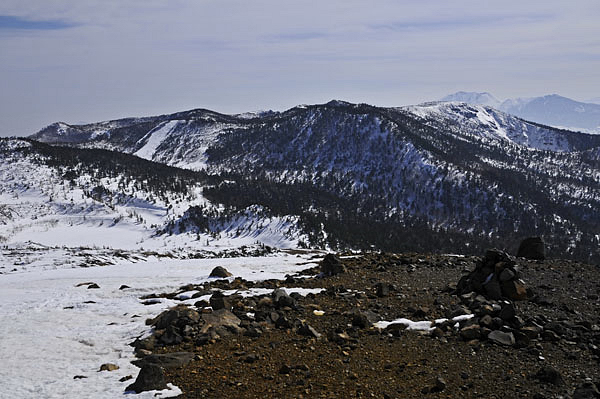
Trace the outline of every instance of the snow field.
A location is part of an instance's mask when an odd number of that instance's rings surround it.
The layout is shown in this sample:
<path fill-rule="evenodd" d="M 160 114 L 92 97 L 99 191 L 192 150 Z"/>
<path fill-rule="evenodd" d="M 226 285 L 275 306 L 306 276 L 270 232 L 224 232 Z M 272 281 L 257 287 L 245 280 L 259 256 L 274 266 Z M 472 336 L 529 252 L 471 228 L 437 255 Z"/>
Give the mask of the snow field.
<path fill-rule="evenodd" d="M 217 266 L 224 266 L 234 275 L 250 280 L 277 278 L 282 279 L 288 274 L 313 266 L 308 255 L 295 255 L 283 254 L 273 257 L 157 261 L 99 267 L 42 270 L 0 275 L 0 358 L 4 360 L 0 365 L 0 398 L 58 398 L 73 397 L 100 398 L 119 397 L 133 380 L 120 382 L 120 378 L 129 375 L 136 377 L 139 370 L 129 362 L 134 359 L 133 349 L 127 344 L 150 332 L 144 321 L 181 301 L 164 299 L 153 305 L 144 306 L 138 297 L 147 294 L 173 291 L 184 284 L 207 282 L 210 271 Z M 119 370 L 98 372 L 103 363 L 113 363 L 119 366 Z M 100 289 L 88 289 L 86 285 L 76 285 L 93 281 L 99 285 Z M 162 398 L 178 394 L 178 390 L 160 392 Z M 146 392 L 135 397 L 153 398 L 156 392 Z M 130 289 L 118 290 L 122 284 L 129 285 Z M 304 294 L 312 291 L 289 289 Z M 75 375 L 87 377 L 74 379 Z"/>

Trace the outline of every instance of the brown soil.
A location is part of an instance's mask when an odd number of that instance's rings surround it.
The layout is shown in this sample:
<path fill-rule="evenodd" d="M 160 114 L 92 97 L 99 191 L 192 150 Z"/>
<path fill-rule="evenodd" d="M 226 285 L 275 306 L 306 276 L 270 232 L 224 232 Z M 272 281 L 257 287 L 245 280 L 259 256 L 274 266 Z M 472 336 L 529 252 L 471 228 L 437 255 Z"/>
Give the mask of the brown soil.
<path fill-rule="evenodd" d="M 279 283 L 283 287 L 320 287 L 328 290 L 298 300 L 299 308 L 283 310 L 288 320 L 302 319 L 323 336 L 317 338 L 300 335 L 295 328 L 279 329 L 265 323 L 263 335 L 255 338 L 235 334 L 201 346 L 191 342 L 158 349 L 154 352 L 196 352 L 196 358 L 186 366 L 166 371 L 167 380 L 181 388 L 184 393 L 181 398 L 409 398 L 568 398 L 585 380 L 600 383 L 600 336 L 599 267 L 565 261 L 534 261 L 518 260 L 523 280 L 538 299 L 516 302 L 517 313 L 524 321 L 533 320 L 559 321 L 573 327 L 556 342 L 535 339 L 522 348 L 499 346 L 485 339 L 465 342 L 454 329 L 436 337 L 423 332 L 403 331 L 395 336 L 374 327 L 361 328 L 352 326 L 352 311 L 371 310 L 388 322 L 402 316 L 413 320 L 431 320 L 448 316 L 462 302 L 448 290 L 448 285 L 455 284 L 464 273 L 474 269 L 477 258 L 410 254 L 366 254 L 352 258 L 343 258 L 348 272 L 333 277 L 292 279 Z M 549 365 L 559 371 L 564 382 L 556 385 L 534 378 L 541 368 Z M 388 296 L 378 298 L 374 287 L 377 282 L 391 283 L 394 287 Z M 347 339 L 337 342 L 331 338 L 337 333 L 347 333 Z M 325 311 L 321 317 L 315 314 L 314 309 Z"/>

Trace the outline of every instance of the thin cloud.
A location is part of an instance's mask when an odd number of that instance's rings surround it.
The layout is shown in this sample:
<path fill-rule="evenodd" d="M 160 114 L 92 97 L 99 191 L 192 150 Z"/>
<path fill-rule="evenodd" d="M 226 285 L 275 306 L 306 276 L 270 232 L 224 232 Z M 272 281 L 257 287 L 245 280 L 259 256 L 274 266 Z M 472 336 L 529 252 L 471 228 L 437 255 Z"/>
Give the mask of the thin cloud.
<path fill-rule="evenodd" d="M 553 18 L 550 14 L 540 14 L 538 15 L 476 15 L 444 19 L 440 19 L 417 21 L 393 21 L 382 24 L 369 25 L 368 28 L 375 31 L 393 31 L 397 32 L 442 30 L 485 26 L 502 25 L 527 24 L 536 23 L 547 21 Z"/>
<path fill-rule="evenodd" d="M 71 28 L 77 26 L 77 24 L 59 20 L 30 20 L 15 16 L 0 15 L 0 30 L 58 30 Z"/>

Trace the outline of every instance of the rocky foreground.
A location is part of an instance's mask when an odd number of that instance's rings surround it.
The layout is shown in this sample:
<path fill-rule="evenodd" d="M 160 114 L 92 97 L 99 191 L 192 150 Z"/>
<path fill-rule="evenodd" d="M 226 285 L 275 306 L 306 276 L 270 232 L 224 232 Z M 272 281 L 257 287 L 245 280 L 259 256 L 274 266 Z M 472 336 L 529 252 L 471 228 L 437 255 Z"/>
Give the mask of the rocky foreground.
<path fill-rule="evenodd" d="M 215 270 L 216 278 L 202 286 L 184 286 L 177 292 L 152 295 L 142 299 L 149 301 L 158 296 L 175 298 L 182 292 L 197 291 L 194 297 L 207 299 L 197 301 L 194 306 L 178 306 L 147 322 L 155 327 L 151 337 L 134 342 L 141 372 L 129 390 L 136 391 L 165 388 L 165 382 L 172 382 L 183 390 L 182 398 L 343 398 L 362 397 L 393 398 L 600 398 L 600 292 L 599 267 L 560 260 L 532 260 L 512 257 L 501 251 L 491 249 L 482 257 L 370 253 L 348 256 L 328 256 L 316 267 L 282 281 L 251 282 L 229 276 L 225 269 Z M 244 297 L 240 294 L 222 295 L 223 290 L 237 290 L 241 293 L 251 288 L 269 289 L 265 295 Z M 305 296 L 293 293 L 301 288 L 323 289 Z"/>

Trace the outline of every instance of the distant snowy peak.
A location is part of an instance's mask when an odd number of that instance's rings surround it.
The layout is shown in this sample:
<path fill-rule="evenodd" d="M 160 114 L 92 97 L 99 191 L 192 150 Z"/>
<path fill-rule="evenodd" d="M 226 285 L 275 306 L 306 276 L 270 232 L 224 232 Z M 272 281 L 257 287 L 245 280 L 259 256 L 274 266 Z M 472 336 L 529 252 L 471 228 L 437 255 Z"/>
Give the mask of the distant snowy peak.
<path fill-rule="evenodd" d="M 582 131 L 590 133 L 600 133 L 600 105 L 596 104 L 579 102 L 559 95 L 554 94 L 545 96 L 523 99 L 507 100 L 501 104 L 500 109 L 504 111 L 528 120 L 534 121 L 548 125 Z"/>
<path fill-rule="evenodd" d="M 435 124 L 444 123 L 458 134 L 475 136 L 490 140 L 504 140 L 533 149 L 553 151 L 557 152 L 572 151 L 573 149 L 565 135 L 556 130 L 538 126 L 527 122 L 508 114 L 487 106 L 448 102 L 432 102 L 414 106 L 402 107 L 407 111 Z"/>
<path fill-rule="evenodd" d="M 468 92 L 460 91 L 455 93 L 448 95 L 442 98 L 441 101 L 448 102 L 462 102 L 470 104 L 480 105 L 484 105 L 496 108 L 502 103 L 491 94 L 487 92 Z"/>
<path fill-rule="evenodd" d="M 600 104 L 579 102 L 556 94 L 547 95 L 539 97 L 521 98 L 508 99 L 501 102 L 488 93 L 458 92 L 440 99 L 444 101 L 462 102 L 468 104 L 489 106 L 527 120 L 558 128 L 594 134 L 600 134 Z"/>

